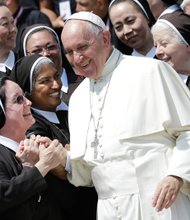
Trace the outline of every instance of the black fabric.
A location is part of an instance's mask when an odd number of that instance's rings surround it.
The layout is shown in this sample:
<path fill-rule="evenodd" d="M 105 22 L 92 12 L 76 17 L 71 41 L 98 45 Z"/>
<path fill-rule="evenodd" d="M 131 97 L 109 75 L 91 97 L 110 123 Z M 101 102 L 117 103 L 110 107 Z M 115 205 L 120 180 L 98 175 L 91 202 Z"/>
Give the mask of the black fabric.
<path fill-rule="evenodd" d="M 41 218 L 37 218 L 44 214 L 39 212 L 35 219 L 34 216 L 38 209 L 40 203 L 38 203 L 39 194 L 43 194 L 47 187 L 47 185 L 44 179 L 35 167 L 31 168 L 23 168 L 22 166 L 15 156 L 16 153 L 2 145 L 0 145 L 0 220 L 10 220 L 14 219 L 25 220 L 38 220 Z M 48 206 L 46 203 L 46 212 L 48 212 Z"/>
<path fill-rule="evenodd" d="M 96 220 L 97 195 L 97 194 L 94 188 L 82 187 L 75 187 L 66 180 L 64 181 L 59 179 L 53 175 L 48 175 L 47 182 L 55 187 L 48 187 L 48 191 L 53 198 L 57 201 L 57 205 L 61 211 L 62 218 L 68 220 L 74 220 L 78 219 L 89 220 Z M 27 131 L 27 137 L 33 134 L 38 134 L 49 137 L 51 139 L 57 139 L 64 145 L 69 142 L 69 134 L 67 130 L 67 117 L 68 111 L 58 111 L 57 113 L 58 119 L 60 119 L 61 124 L 54 124 L 49 121 L 42 116 L 32 110 L 33 115 L 37 122 Z M 67 135 L 67 138 L 64 136 Z"/>
<path fill-rule="evenodd" d="M 64 145 L 69 143 L 69 134 L 67 120 L 67 111 L 65 111 L 62 113 L 61 113 L 63 118 L 60 125 L 58 124 L 53 124 L 53 123 L 49 121 L 41 115 L 36 112 L 32 110 L 32 113 L 34 117 L 36 120 L 35 124 L 27 130 L 26 134 L 29 136 L 32 134 L 38 135 L 36 134 L 38 134 L 42 136 L 46 136 L 50 138 L 51 140 L 56 139 L 57 139 Z"/>
<path fill-rule="evenodd" d="M 186 83 L 187 86 L 190 90 L 190 76 L 188 76 Z"/>
<path fill-rule="evenodd" d="M 25 93 L 26 92 L 30 93 L 30 71 L 35 61 L 41 57 L 40 55 L 34 54 L 36 55 L 27 56 L 18 60 L 15 64 L 15 65 L 10 75 L 10 78 L 14 81 L 19 84 L 19 85 Z"/>
<path fill-rule="evenodd" d="M 38 10 L 32 7 L 23 7 L 23 11 L 21 15 L 19 17 L 16 24 L 18 30 L 17 34 L 16 43 L 16 48 L 14 48 L 14 51 L 18 53 L 19 48 L 19 44 L 21 37 L 22 34 L 25 27 L 35 24 L 44 24 L 48 26 L 52 27 L 51 23 L 48 17 L 44 14 Z M 17 14 L 14 14 L 13 17 L 15 18 Z"/>

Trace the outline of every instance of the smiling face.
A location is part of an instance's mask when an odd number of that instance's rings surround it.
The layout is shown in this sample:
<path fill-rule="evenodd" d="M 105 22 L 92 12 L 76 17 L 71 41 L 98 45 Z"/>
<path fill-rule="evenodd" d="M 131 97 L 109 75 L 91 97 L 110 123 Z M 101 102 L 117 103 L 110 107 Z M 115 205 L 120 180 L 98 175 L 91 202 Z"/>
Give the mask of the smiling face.
<path fill-rule="evenodd" d="M 14 24 L 14 20 L 10 11 L 7 7 L 3 6 L 0 6 L 0 48 L 2 53 L 2 50 L 10 52 L 8 51 L 12 50 L 16 45 L 16 39 L 17 29 L 15 25 Z"/>
<path fill-rule="evenodd" d="M 183 42 L 179 38 L 174 32 L 161 26 L 156 28 L 155 25 L 152 30 L 154 42 L 154 44 L 156 48 L 156 56 L 161 60 L 166 62 L 176 70 L 177 72 L 182 73 L 189 73 L 189 64 L 190 50 L 188 46 Z M 186 59 L 183 58 L 186 57 Z"/>
<path fill-rule="evenodd" d="M 110 18 L 117 36 L 124 44 L 136 50 L 141 53 L 146 54 L 153 46 L 153 42 L 151 32 L 149 27 L 148 20 L 140 9 L 137 8 L 136 4 L 131 2 L 125 1 L 126 2 L 121 2 L 111 7 L 109 12 Z"/>
<path fill-rule="evenodd" d="M 57 106 L 61 103 L 60 95 L 61 91 L 61 85 L 62 87 L 61 80 L 61 74 L 58 72 L 53 63 L 48 63 L 50 64 L 42 64 L 39 70 L 34 79 L 34 83 L 30 96 L 30 98 L 32 102 L 32 106 L 39 109 L 47 111 L 55 111 Z"/>
<path fill-rule="evenodd" d="M 4 126 L 8 128 L 9 129 L 9 133 L 13 132 L 14 133 L 20 133 L 21 137 L 26 131 L 26 130 L 30 128 L 35 121 L 31 113 L 30 106 L 31 108 L 31 103 L 27 98 L 23 97 L 23 92 L 21 88 L 16 83 L 9 80 L 6 80 L 5 85 L 5 92 L 6 100 L 5 107 L 6 121 Z"/>
<path fill-rule="evenodd" d="M 91 78 L 95 79 L 99 77 L 104 67 L 106 61 L 109 56 L 111 50 L 110 43 L 110 35 L 109 31 L 105 30 L 96 35 L 95 33 L 91 31 L 89 26 L 89 22 L 82 21 L 78 20 L 69 20 L 66 24 L 62 32 L 62 40 L 65 50 L 65 52 L 80 75 Z"/>
<path fill-rule="evenodd" d="M 56 65 L 56 66 L 60 71 L 62 68 L 62 62 L 61 51 L 59 45 L 51 33 L 46 30 L 43 30 L 30 34 L 27 41 L 26 46 L 27 55 L 35 54 L 39 54 L 43 56 L 49 57 Z"/>

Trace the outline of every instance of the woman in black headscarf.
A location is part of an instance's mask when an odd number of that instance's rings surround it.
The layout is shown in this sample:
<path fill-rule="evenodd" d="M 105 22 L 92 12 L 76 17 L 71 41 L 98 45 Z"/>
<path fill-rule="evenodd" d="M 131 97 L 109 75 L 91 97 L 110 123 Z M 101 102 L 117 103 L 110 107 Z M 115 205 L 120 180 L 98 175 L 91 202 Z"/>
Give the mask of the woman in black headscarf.
<path fill-rule="evenodd" d="M 155 19 L 151 12 L 148 4 L 146 0 L 115 0 L 110 3 L 109 8 L 109 13 L 110 19 L 113 25 L 113 27 L 118 38 L 124 45 L 130 47 L 132 51 L 131 55 L 136 56 L 151 57 L 152 59 L 155 55 L 155 49 L 153 45 L 153 40 L 152 35 L 150 30 L 151 26 L 155 23 Z"/>
<path fill-rule="evenodd" d="M 69 133 L 67 123 L 67 111 L 64 110 L 65 106 L 61 101 L 61 78 L 60 80 L 61 73 L 56 68 L 55 64 L 48 58 L 36 54 L 29 56 L 25 56 L 17 62 L 11 74 L 11 78 L 20 85 L 20 86 L 26 94 L 28 98 L 32 103 L 32 112 L 36 122 L 27 132 L 27 136 L 34 134 L 39 134 L 50 138 L 51 139 L 58 139 L 64 146 L 69 143 Z M 54 187 L 50 187 L 50 193 L 58 202 L 62 215 L 62 219 L 69 220 L 82 219 L 84 220 L 95 219 L 96 214 L 96 194 L 94 190 L 95 189 L 77 188 L 70 184 L 65 178 L 65 173 L 62 167 L 60 166 L 52 171 L 54 175 L 47 175 L 48 182 Z M 89 210 L 85 208 L 89 206 Z M 56 174 L 59 178 L 55 177 Z"/>
<path fill-rule="evenodd" d="M 61 88 L 63 92 L 62 100 L 67 104 L 69 103 L 69 100 L 72 93 L 80 83 L 83 79 L 83 78 L 75 74 L 75 73 L 69 62 L 66 57 L 63 51 L 62 45 L 60 41 L 58 36 L 54 30 L 48 26 L 41 24 L 37 24 L 35 25 L 27 26 L 24 30 L 21 37 L 19 45 L 19 58 L 25 56 L 34 54 L 38 54 L 49 57 L 56 65 L 56 66 L 60 72 L 61 70 L 62 74 L 61 78 L 62 84 L 62 88 Z"/>

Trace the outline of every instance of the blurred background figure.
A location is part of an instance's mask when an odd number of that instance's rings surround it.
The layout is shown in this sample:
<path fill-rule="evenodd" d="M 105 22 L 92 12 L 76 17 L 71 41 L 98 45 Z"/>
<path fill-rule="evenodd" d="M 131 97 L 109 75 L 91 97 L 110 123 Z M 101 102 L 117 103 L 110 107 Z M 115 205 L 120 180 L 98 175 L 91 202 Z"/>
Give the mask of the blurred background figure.
<path fill-rule="evenodd" d="M 159 19 L 153 27 L 152 30 L 154 40 L 154 44 L 156 48 L 156 54 L 159 59 L 166 62 L 174 68 L 179 74 L 182 79 L 190 89 L 190 76 L 189 78 L 190 72 L 190 16 L 180 11 L 171 14 L 171 13 L 163 15 L 161 19 Z"/>
<path fill-rule="evenodd" d="M 157 19 L 162 16 L 162 15 L 167 13 L 171 13 L 175 11 L 180 10 L 180 7 L 178 3 L 178 0 L 147 0 L 149 4 L 151 10 L 155 18 Z"/>
<path fill-rule="evenodd" d="M 16 41 L 17 29 L 14 23 L 14 19 L 13 19 L 11 11 L 9 10 L 5 4 L 0 2 L 0 77 L 4 75 L 9 75 L 17 59 L 17 55 L 13 51 L 16 45 Z"/>
<path fill-rule="evenodd" d="M 51 23 L 48 17 L 37 9 L 33 7 L 29 7 L 21 6 L 19 0 L 0 0 L 0 2 L 4 2 L 5 3 L 12 13 L 14 19 L 14 23 L 17 27 L 18 31 L 17 35 L 15 51 L 18 52 L 18 47 L 22 32 L 23 32 L 24 28 L 30 25 L 37 24 L 45 24 L 49 26 L 51 26 Z"/>
<path fill-rule="evenodd" d="M 181 8 L 184 12 L 185 13 L 190 15 L 190 0 L 183 0 L 181 4 L 180 5 Z"/>
<path fill-rule="evenodd" d="M 131 55 L 136 56 L 151 57 L 151 58 L 155 57 L 155 49 L 153 45 L 153 39 L 150 28 L 155 23 L 155 19 L 151 12 L 148 4 L 146 0 L 115 0 L 110 4 L 109 9 L 109 14 L 113 27 L 118 38 L 123 44 L 132 49 Z"/>

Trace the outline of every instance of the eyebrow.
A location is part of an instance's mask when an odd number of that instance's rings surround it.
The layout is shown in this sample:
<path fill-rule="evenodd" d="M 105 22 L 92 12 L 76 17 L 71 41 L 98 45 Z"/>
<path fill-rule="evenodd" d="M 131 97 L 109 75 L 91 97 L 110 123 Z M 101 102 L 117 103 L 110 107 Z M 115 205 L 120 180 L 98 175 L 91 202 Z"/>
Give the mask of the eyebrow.
<path fill-rule="evenodd" d="M 8 17 L 0 17 L 0 21 L 9 20 Z"/>

